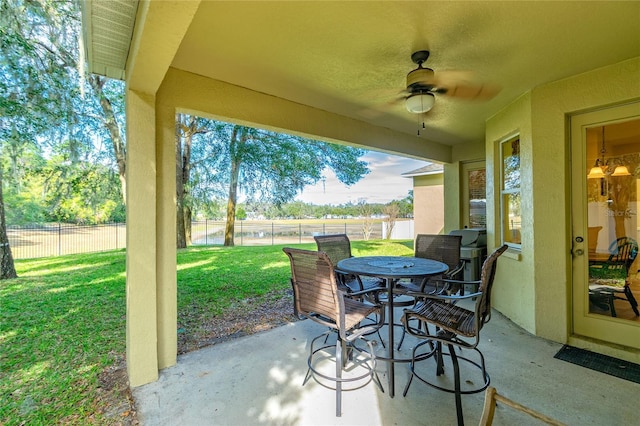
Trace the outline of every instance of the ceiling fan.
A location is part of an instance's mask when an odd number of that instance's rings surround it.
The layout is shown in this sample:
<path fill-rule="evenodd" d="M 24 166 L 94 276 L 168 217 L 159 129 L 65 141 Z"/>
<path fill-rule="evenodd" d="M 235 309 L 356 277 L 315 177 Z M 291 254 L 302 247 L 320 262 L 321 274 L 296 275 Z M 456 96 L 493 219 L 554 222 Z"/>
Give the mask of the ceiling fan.
<path fill-rule="evenodd" d="M 439 95 L 468 100 L 488 100 L 494 97 L 501 89 L 497 86 L 474 81 L 472 73 L 459 71 L 447 71 L 436 74 L 431 68 L 423 67 L 430 54 L 428 50 L 415 51 L 411 56 L 412 61 L 419 66 L 407 74 L 407 86 L 403 97 L 407 110 L 412 113 L 425 113 L 432 109 L 435 102 L 435 95 Z"/>

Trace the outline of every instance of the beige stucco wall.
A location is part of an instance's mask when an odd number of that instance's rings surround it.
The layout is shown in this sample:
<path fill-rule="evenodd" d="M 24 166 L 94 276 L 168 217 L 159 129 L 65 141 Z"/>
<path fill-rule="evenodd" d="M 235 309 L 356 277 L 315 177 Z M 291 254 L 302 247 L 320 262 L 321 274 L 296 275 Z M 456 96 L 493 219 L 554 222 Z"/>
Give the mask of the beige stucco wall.
<path fill-rule="evenodd" d="M 599 109 L 614 104 L 640 98 L 640 57 L 540 87 L 533 91 L 532 101 L 534 106 L 532 117 L 534 141 L 541 141 L 534 148 L 535 161 L 533 165 L 535 208 L 534 223 L 542 225 L 542 233 L 537 229 L 534 249 L 537 255 L 536 264 L 539 270 L 536 289 L 537 316 L 536 327 L 539 335 L 557 340 L 570 334 L 570 306 L 571 236 L 569 202 L 569 169 L 570 165 L 569 136 L 566 130 L 567 115 L 593 109 Z"/>
<path fill-rule="evenodd" d="M 413 178 L 414 209 L 414 237 L 418 234 L 439 234 L 443 232 L 444 222 L 444 198 L 443 175 L 442 173 L 422 176 L 417 176 Z"/>
<path fill-rule="evenodd" d="M 512 252 L 509 257 L 501 258 L 495 285 L 494 306 L 524 328 L 540 336 L 559 342 L 567 342 L 571 332 L 571 309 L 570 305 L 571 283 L 571 248 L 569 172 L 570 158 L 567 124 L 570 115 L 640 98 L 640 57 L 539 87 L 524 95 L 487 122 L 486 136 L 487 164 L 488 198 L 488 222 L 493 230 L 498 229 L 499 222 L 497 190 L 499 182 L 495 172 L 494 161 L 497 156 L 497 142 L 511 134 L 519 134 L 521 139 L 522 205 L 522 251 L 519 261 Z M 499 244 L 499 236 L 492 231 L 489 238 L 492 244 Z"/>
<path fill-rule="evenodd" d="M 532 157 L 531 96 L 529 93 L 522 96 L 488 122 L 486 130 L 487 144 L 486 148 L 487 186 L 487 238 L 489 250 L 501 245 L 499 200 L 500 194 L 499 154 L 500 142 L 519 134 L 520 139 L 521 161 L 522 245 L 521 256 L 508 257 L 509 253 L 502 256 L 499 262 L 494 289 L 493 303 L 498 310 L 531 333 L 535 333 L 535 299 L 534 292 L 536 276 L 533 248 L 534 228 L 532 198 L 528 195 L 532 194 Z M 539 230 L 536 223 L 536 232 Z"/>
<path fill-rule="evenodd" d="M 416 158 L 447 162 L 451 161 L 451 147 L 433 142 L 426 143 L 425 139 L 386 128 L 373 126 L 367 123 L 265 94 L 256 92 L 237 86 L 173 68 L 170 68 L 162 84 L 162 102 L 186 113 L 292 134 L 296 134 L 330 142 L 346 144 Z"/>
<path fill-rule="evenodd" d="M 175 213 L 175 128 L 172 122 L 175 110 L 171 108 L 158 111 L 156 94 L 175 53 L 199 5 L 198 1 L 185 2 L 141 2 L 138 9 L 131 50 L 128 60 L 126 77 L 127 157 L 127 302 L 126 349 L 127 367 L 130 385 L 134 387 L 157 380 L 158 370 L 177 363 L 177 327 Z"/>
<path fill-rule="evenodd" d="M 156 159 L 157 169 L 156 184 L 158 193 L 156 202 L 157 240 L 157 301 L 159 339 L 158 346 L 158 368 L 162 369 L 175 364 L 177 355 L 177 296 L 176 211 L 176 150 L 175 109 L 171 106 L 162 104 L 158 95 L 156 106 Z"/>
<path fill-rule="evenodd" d="M 128 375 L 131 386 L 135 386 L 156 380 L 158 376 L 158 338 L 156 301 L 157 297 L 156 280 L 156 228 L 156 190 L 155 109 L 155 97 L 131 90 L 126 90 L 127 140 L 137 142 L 128 144 L 127 155 L 127 207 L 126 308 L 127 312 L 126 333 L 126 350 Z"/>

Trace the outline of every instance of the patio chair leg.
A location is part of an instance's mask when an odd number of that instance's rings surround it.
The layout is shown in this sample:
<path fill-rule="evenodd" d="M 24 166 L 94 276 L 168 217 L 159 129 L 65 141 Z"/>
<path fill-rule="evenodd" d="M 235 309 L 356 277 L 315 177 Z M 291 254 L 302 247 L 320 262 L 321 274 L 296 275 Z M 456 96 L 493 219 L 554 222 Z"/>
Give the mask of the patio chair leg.
<path fill-rule="evenodd" d="M 305 378 L 302 385 L 304 386 L 307 382 L 311 376 L 312 374 L 312 372 L 310 368 L 308 368 Z"/>
<path fill-rule="evenodd" d="M 464 425 L 461 396 L 461 391 L 460 374 L 458 360 L 453 345 L 448 345 L 453 366 L 454 371 L 455 393 L 455 397 L 457 418 L 457 422 L 458 426 L 464 426 Z"/>
<path fill-rule="evenodd" d="M 610 293 L 608 296 L 608 301 L 610 309 L 611 315 L 613 317 L 617 317 L 617 314 L 615 310 L 614 301 L 614 297 L 613 293 Z"/>
<path fill-rule="evenodd" d="M 365 340 L 369 348 L 370 352 L 369 352 L 371 364 L 371 371 L 372 379 L 376 384 L 379 388 L 382 393 L 384 393 L 384 389 L 382 385 L 376 370 L 377 362 L 374 351 L 374 348 L 372 342 L 368 340 Z"/>
<path fill-rule="evenodd" d="M 436 370 L 436 375 L 439 376 L 443 374 L 444 374 L 444 367 L 442 351 L 442 343 L 440 342 L 436 342 L 436 361 L 437 365 Z M 451 350 L 454 351 L 454 349 L 450 346 Z"/>
<path fill-rule="evenodd" d="M 336 416 L 341 418 L 341 398 L 342 382 L 343 356 L 343 351 L 342 342 L 339 336 L 336 343 L 336 399 Z"/>
<path fill-rule="evenodd" d="M 400 341 L 398 345 L 397 350 L 400 351 L 401 349 L 402 344 L 404 340 L 406 333 L 404 326 L 402 329 L 402 333 Z"/>
<path fill-rule="evenodd" d="M 640 313 L 638 309 L 638 304 L 629 286 L 625 286 L 624 291 L 625 295 L 631 306 L 636 316 L 640 316 Z"/>
<path fill-rule="evenodd" d="M 415 374 L 415 367 L 416 353 L 419 349 L 419 348 L 425 344 L 428 344 L 431 351 L 433 351 L 433 341 L 429 340 L 418 344 L 413 348 L 411 361 L 410 364 L 410 375 L 407 383 L 404 389 L 403 393 L 403 397 L 406 397 L 413 378 Z M 420 376 L 417 377 L 421 380 L 424 381 Z"/>
<path fill-rule="evenodd" d="M 381 329 L 379 329 L 376 331 L 378 335 L 380 340 L 379 340 L 384 350 L 385 348 L 386 350 L 386 346 L 384 341 L 381 335 L 379 330 Z"/>
<path fill-rule="evenodd" d="M 415 360 L 415 354 L 417 347 L 414 347 L 412 354 L 412 357 L 410 365 L 410 376 L 408 381 L 403 392 L 403 397 L 406 397 L 406 395 L 412 382 L 413 376 L 414 376 Z"/>
<path fill-rule="evenodd" d="M 383 348 L 384 349 L 386 349 L 384 342 L 380 333 L 380 329 L 379 327 L 376 331 L 376 332 L 378 336 L 379 341 Z"/>

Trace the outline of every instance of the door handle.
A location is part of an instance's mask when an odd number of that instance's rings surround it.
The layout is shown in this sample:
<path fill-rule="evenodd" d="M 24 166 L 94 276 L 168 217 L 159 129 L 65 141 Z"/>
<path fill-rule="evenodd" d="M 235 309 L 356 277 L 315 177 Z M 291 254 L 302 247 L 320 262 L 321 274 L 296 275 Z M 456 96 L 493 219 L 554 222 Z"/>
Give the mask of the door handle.
<path fill-rule="evenodd" d="M 583 249 L 578 249 L 574 251 L 575 255 L 580 256 L 584 255 L 584 253 Z"/>

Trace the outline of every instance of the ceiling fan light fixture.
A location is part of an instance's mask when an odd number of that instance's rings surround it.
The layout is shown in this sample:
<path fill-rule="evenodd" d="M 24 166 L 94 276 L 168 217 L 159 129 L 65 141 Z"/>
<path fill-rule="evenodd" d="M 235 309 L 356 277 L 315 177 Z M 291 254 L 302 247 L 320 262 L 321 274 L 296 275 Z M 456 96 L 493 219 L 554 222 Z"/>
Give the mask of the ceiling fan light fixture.
<path fill-rule="evenodd" d="M 427 92 L 423 92 L 410 95 L 406 98 L 405 105 L 407 110 L 412 113 L 423 113 L 427 112 L 432 109 L 435 101 L 435 96 L 431 93 Z"/>

